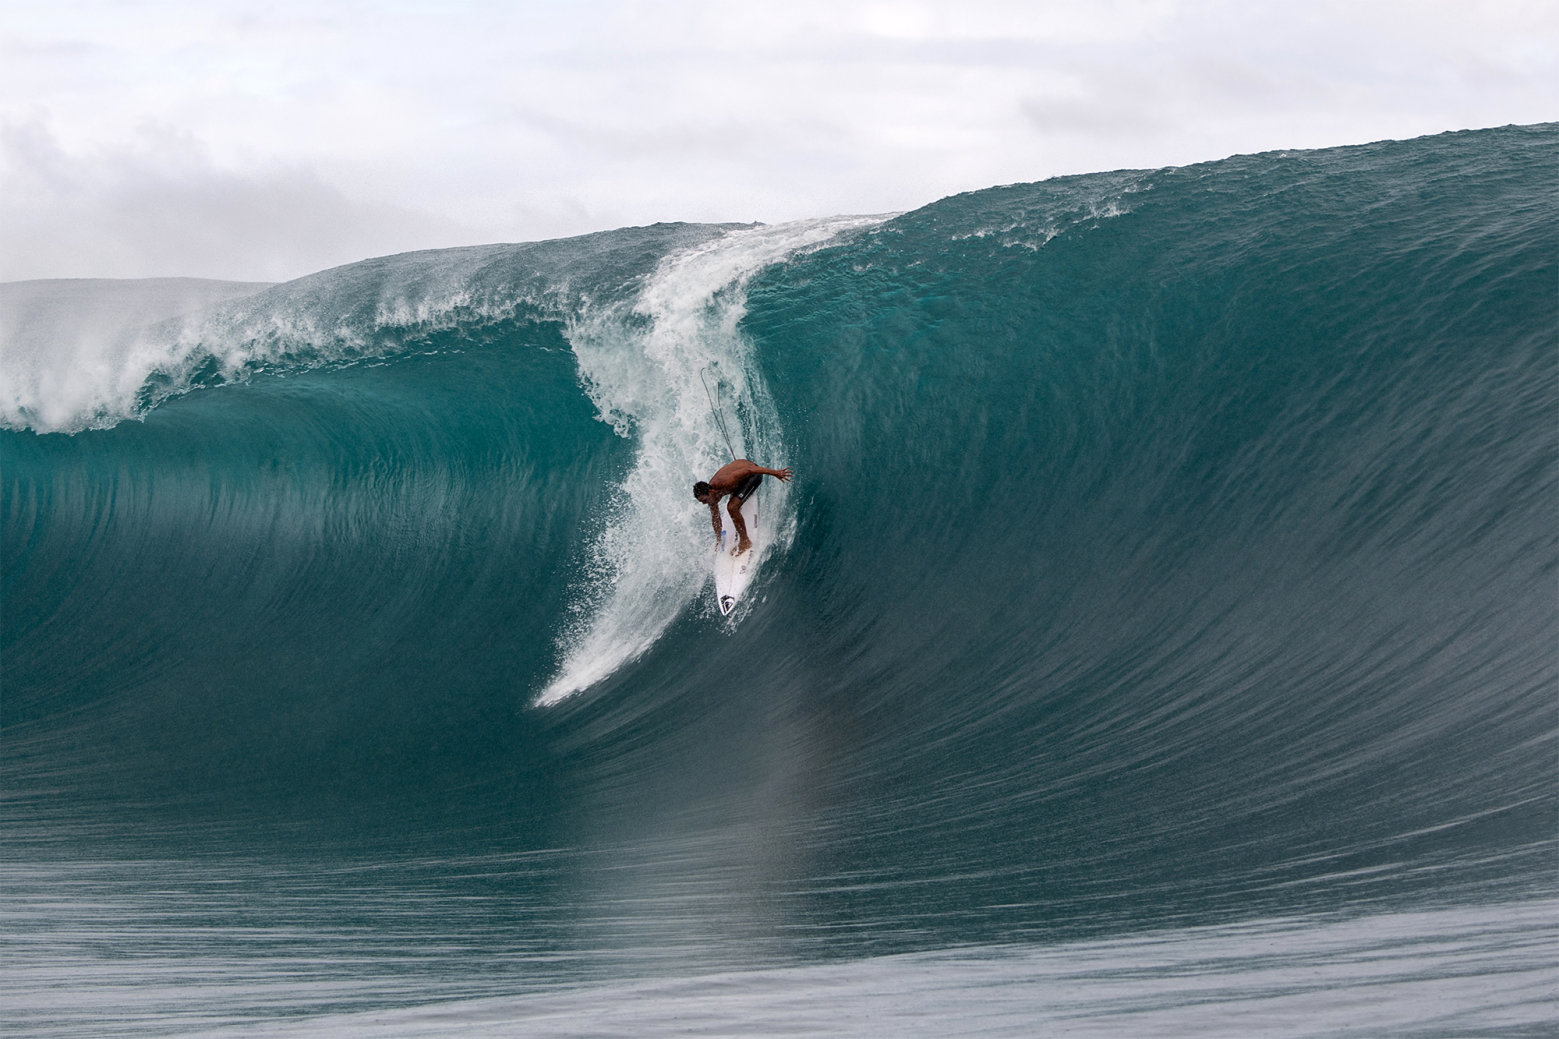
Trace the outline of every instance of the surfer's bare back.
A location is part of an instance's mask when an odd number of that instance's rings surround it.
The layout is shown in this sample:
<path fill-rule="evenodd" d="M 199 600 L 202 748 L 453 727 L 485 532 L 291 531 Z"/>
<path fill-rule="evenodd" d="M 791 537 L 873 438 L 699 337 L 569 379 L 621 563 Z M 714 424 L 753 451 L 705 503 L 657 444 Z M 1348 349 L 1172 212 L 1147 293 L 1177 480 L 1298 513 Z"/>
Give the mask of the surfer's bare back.
<path fill-rule="evenodd" d="M 722 497 L 730 495 L 727 509 L 738 535 L 737 555 L 746 552 L 751 545 L 740 509 L 743 502 L 756 490 L 764 476 L 771 476 L 788 483 L 792 475 L 791 468 L 773 469 L 759 466 L 747 459 L 737 459 L 719 469 L 709 480 L 696 482 L 693 488 L 694 498 L 709 506 L 717 543 L 721 532 L 719 502 Z"/>

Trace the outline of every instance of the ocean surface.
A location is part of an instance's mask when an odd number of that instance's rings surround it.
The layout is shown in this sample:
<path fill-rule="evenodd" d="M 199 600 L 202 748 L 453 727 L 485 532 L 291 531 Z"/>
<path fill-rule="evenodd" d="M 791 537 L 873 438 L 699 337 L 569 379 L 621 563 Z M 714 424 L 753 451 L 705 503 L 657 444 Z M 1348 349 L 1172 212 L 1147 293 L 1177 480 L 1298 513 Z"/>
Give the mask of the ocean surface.
<path fill-rule="evenodd" d="M 271 286 L 179 279 L 0 284 L 0 842 L 0 1026 L 8 1036 L 838 1035 L 1539 1036 L 1559 1025 L 1559 123 L 991 187 L 899 214 L 760 225 L 655 224 L 558 241 L 440 250 L 372 259 Z M 712 599 L 709 516 L 689 490 L 735 453 L 797 474 L 758 492 L 773 523 L 752 594 L 726 619 Z"/>

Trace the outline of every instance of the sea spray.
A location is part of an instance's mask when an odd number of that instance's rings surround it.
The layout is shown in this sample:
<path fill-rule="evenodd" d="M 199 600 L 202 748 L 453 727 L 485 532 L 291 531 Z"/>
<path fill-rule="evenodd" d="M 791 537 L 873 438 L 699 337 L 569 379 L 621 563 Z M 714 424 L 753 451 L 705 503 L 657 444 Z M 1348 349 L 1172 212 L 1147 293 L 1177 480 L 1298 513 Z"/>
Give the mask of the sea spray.
<path fill-rule="evenodd" d="M 665 254 L 723 234 L 723 225 L 663 224 L 553 241 L 428 250 L 371 259 L 273 285 L 178 279 L 115 281 L 66 279 L 0 284 L 0 427 L 58 433 L 110 427 L 194 388 L 237 382 L 264 371 L 295 372 L 430 349 L 432 334 L 454 330 L 467 339 L 473 330 L 512 320 L 564 320 L 592 303 L 605 306 L 632 294 L 642 278 Z"/>
<path fill-rule="evenodd" d="M 537 699 L 547 705 L 587 688 L 643 654 L 708 581 L 709 524 L 689 488 L 728 461 L 731 450 L 771 467 L 785 466 L 785 431 L 741 329 L 747 282 L 763 268 L 879 222 L 882 218 L 846 217 L 737 230 L 667 258 L 634 298 L 590 311 L 569 322 L 567 335 L 579 364 L 581 380 L 603 419 L 636 446 L 633 467 L 612 499 L 589 553 L 571 624 L 559 639 L 560 670 Z M 761 568 L 765 553 L 784 549 L 794 534 L 794 519 L 783 484 L 770 480 L 764 507 L 772 533 L 755 545 L 753 566 Z M 722 433 L 702 378 L 707 370 L 739 405 Z"/>

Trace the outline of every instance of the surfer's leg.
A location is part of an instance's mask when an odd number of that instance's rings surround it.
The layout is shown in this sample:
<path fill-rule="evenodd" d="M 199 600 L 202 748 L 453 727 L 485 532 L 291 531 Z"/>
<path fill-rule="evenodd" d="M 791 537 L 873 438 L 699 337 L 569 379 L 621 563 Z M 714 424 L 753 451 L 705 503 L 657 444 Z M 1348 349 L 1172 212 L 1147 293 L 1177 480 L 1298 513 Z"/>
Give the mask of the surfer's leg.
<path fill-rule="evenodd" d="M 742 499 L 733 494 L 730 498 L 727 506 L 727 510 L 738 536 L 738 541 L 736 554 L 739 555 L 747 551 L 750 547 L 751 542 L 746 529 L 745 521 L 741 513 Z"/>
<path fill-rule="evenodd" d="M 731 494 L 727 507 L 738 535 L 737 555 L 749 550 L 751 542 L 746 530 L 745 521 L 740 510 L 742 504 L 757 488 L 762 483 L 763 475 L 755 473 L 746 478 L 738 488 Z"/>

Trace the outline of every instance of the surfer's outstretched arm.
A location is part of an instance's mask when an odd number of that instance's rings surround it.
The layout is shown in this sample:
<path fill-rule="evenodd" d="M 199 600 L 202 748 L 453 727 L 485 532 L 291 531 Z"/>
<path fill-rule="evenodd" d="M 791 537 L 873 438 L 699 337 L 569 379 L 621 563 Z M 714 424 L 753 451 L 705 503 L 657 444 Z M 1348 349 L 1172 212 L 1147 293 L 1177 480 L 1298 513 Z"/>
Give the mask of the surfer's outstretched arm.
<path fill-rule="evenodd" d="M 720 541 L 722 530 L 722 523 L 720 515 L 718 498 L 708 503 L 710 511 L 714 533 L 717 545 Z"/>
<path fill-rule="evenodd" d="M 760 466 L 748 459 L 736 459 L 722 467 L 709 479 L 708 484 L 716 490 L 723 493 L 733 490 L 749 477 L 755 475 L 764 475 L 773 476 L 782 480 L 790 480 L 791 469 L 774 469 Z"/>

